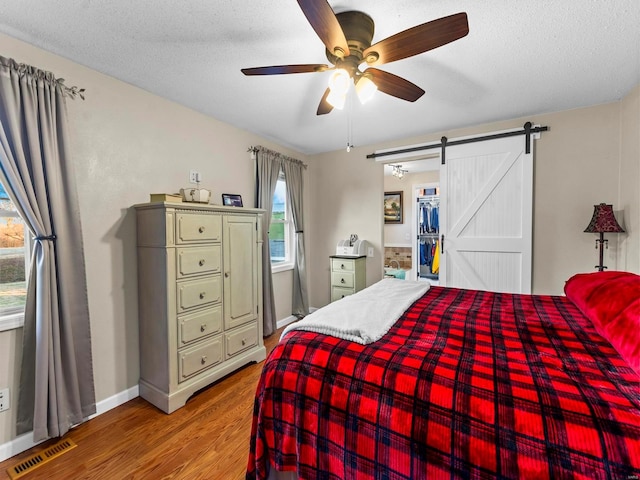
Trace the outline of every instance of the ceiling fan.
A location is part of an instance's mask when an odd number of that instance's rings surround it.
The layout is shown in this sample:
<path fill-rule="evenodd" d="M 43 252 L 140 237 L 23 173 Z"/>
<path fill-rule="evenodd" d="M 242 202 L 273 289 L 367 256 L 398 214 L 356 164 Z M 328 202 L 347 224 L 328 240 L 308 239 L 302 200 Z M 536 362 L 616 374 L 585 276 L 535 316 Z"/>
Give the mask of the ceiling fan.
<path fill-rule="evenodd" d="M 371 97 L 376 90 L 413 103 L 425 93 L 423 89 L 405 79 L 385 71 L 373 67 L 409 57 L 431 50 L 466 36 L 469 32 L 466 12 L 462 12 L 412 27 L 371 45 L 374 31 L 374 22 L 367 14 L 357 11 L 347 11 L 335 14 L 327 0 L 297 0 L 300 7 L 318 36 L 326 46 L 326 55 L 333 67 L 323 64 L 304 64 L 271 66 L 240 69 L 246 75 L 269 75 L 322 72 L 329 70 L 335 70 L 329 81 L 329 86 L 323 95 L 317 110 L 317 115 L 327 114 L 335 108 L 342 108 L 352 79 L 355 85 L 356 93 L 363 103 Z M 362 71 L 360 67 L 364 62 L 369 67 Z"/>

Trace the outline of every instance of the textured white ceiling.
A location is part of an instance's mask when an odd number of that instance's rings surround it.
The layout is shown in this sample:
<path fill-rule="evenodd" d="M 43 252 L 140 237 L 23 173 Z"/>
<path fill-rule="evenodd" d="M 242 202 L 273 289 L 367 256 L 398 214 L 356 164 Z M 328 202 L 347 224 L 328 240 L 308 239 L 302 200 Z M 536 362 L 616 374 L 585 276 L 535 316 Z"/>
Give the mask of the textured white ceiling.
<path fill-rule="evenodd" d="M 351 101 L 351 108 L 316 117 L 316 109 L 327 83 L 328 73 L 246 77 L 239 70 L 245 67 L 305 63 L 327 63 L 323 46 L 294 0 L 251 1 L 247 0 L 0 0 L 0 31 L 228 123 L 256 133 L 307 154 L 345 148 L 350 123 L 353 145 L 363 145 L 488 122 L 617 101 L 640 82 L 640 0 L 459 0 L 329 1 L 335 12 L 360 9 L 376 21 L 375 42 L 420 23 L 463 11 L 469 15 L 469 36 L 429 52 L 379 67 L 421 86 L 427 93 L 414 104 L 380 93 L 366 105 Z"/>

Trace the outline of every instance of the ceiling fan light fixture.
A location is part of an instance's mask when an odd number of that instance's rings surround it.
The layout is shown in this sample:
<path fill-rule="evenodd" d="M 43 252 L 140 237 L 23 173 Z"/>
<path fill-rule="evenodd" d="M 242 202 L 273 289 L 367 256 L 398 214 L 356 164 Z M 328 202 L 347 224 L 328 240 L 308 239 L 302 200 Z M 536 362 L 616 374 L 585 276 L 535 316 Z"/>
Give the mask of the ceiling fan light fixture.
<path fill-rule="evenodd" d="M 377 85 L 366 75 L 362 75 L 358 80 L 355 86 L 356 93 L 361 103 L 364 104 L 373 98 L 374 94 L 378 89 Z"/>
<path fill-rule="evenodd" d="M 392 168 L 392 175 L 398 178 L 398 179 L 402 179 L 405 174 L 409 171 L 404 169 L 403 170 L 402 165 L 390 165 Z"/>
<path fill-rule="evenodd" d="M 331 76 L 328 84 L 332 94 L 344 96 L 347 92 L 349 88 L 350 82 L 350 76 L 348 72 L 342 68 L 338 68 Z"/>
<path fill-rule="evenodd" d="M 346 94 L 340 94 L 333 91 L 335 90 L 330 90 L 330 91 L 326 98 L 326 102 L 330 104 L 334 108 L 341 110 L 343 109 L 346 101 Z"/>

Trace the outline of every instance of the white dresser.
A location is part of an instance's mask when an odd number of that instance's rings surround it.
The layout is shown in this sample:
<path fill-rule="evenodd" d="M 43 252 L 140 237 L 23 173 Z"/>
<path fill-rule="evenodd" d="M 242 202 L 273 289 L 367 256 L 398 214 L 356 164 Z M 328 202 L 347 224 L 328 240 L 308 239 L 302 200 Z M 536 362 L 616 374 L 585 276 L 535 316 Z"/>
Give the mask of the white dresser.
<path fill-rule="evenodd" d="M 266 355 L 262 334 L 262 287 L 261 272 L 262 240 L 258 234 L 261 230 L 262 210 L 188 203 L 160 203 L 136 204 L 137 222 L 140 366 L 139 392 L 141 396 L 165 412 L 170 413 L 184 405 L 192 394 L 246 364 L 264 360 Z"/>
<path fill-rule="evenodd" d="M 331 302 L 338 300 L 346 296 L 357 292 L 365 288 L 366 284 L 366 256 L 359 256 L 359 257 L 335 255 L 330 257 L 331 293 Z"/>

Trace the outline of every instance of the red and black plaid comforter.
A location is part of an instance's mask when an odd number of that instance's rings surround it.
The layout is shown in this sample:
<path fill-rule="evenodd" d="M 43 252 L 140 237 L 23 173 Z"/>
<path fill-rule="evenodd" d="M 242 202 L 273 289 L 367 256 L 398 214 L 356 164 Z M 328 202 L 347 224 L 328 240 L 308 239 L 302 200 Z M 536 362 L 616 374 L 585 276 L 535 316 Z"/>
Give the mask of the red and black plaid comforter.
<path fill-rule="evenodd" d="M 290 333 L 272 352 L 264 367 L 256 396 L 247 479 L 266 479 L 269 469 L 298 472 L 300 479 L 365 479 L 516 478 L 637 479 L 640 474 L 640 379 L 566 297 L 516 295 L 433 287 L 409 309 L 383 339 L 367 346 L 315 333 L 299 331 Z"/>

